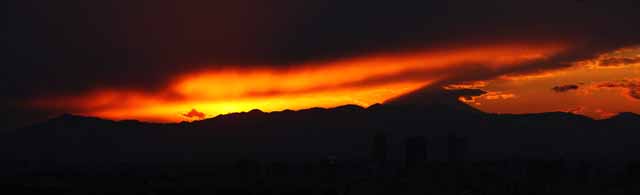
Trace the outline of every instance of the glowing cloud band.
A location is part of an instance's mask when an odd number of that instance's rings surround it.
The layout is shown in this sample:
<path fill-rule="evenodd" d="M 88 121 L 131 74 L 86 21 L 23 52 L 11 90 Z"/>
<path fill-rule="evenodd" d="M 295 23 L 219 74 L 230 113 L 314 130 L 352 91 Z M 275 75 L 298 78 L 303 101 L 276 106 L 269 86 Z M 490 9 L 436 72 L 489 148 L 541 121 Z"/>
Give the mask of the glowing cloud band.
<path fill-rule="evenodd" d="M 517 66 L 526 62 L 547 58 L 567 49 L 566 44 L 552 43 L 538 44 L 508 44 L 478 47 L 444 49 L 440 50 L 433 49 L 417 52 L 371 55 L 325 62 L 311 62 L 287 68 L 276 68 L 264 66 L 255 68 L 230 68 L 203 70 L 168 78 L 167 86 L 162 90 L 151 92 L 141 90 L 109 89 L 95 89 L 89 92 L 68 97 L 55 97 L 33 100 L 32 106 L 59 110 L 113 119 L 134 119 L 161 122 L 174 122 L 194 119 L 186 118 L 184 114 L 195 108 L 209 117 L 221 114 L 259 109 L 269 111 L 318 107 L 329 107 L 350 104 L 368 106 L 405 93 L 436 81 L 469 73 L 460 70 L 467 66 L 477 66 L 488 71 Z"/>

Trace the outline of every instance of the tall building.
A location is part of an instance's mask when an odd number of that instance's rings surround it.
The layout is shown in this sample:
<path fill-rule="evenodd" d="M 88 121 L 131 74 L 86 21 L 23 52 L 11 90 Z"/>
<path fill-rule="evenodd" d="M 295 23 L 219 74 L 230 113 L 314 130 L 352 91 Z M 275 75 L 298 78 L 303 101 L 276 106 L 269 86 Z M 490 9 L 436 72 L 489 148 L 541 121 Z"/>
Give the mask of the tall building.
<path fill-rule="evenodd" d="M 372 145 L 371 154 L 372 159 L 377 166 L 382 166 L 386 164 L 387 158 L 388 147 L 386 135 L 385 136 L 384 132 L 379 131 L 381 132 L 377 132 L 375 136 L 373 137 L 373 141 Z"/>
<path fill-rule="evenodd" d="M 420 164 L 426 161 L 427 159 L 427 141 L 425 137 L 423 136 L 419 136 L 415 137 L 410 137 L 405 140 L 405 166 L 408 168 L 415 167 Z"/>
<path fill-rule="evenodd" d="M 466 138 L 461 136 L 456 135 L 454 132 L 450 132 L 448 136 L 448 148 L 447 152 L 448 156 L 447 155 L 449 162 L 454 162 L 463 160 L 468 148 L 468 143 Z"/>

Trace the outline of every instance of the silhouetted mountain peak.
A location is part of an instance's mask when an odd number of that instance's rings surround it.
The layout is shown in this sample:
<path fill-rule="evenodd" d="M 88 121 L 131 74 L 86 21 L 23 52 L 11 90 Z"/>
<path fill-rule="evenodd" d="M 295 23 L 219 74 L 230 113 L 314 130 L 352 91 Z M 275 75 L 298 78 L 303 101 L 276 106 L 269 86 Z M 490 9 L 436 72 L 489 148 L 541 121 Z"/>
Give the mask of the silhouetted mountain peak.
<path fill-rule="evenodd" d="M 239 118 L 252 117 L 256 117 L 268 114 L 258 109 L 253 109 L 248 112 L 237 112 L 225 114 L 216 115 L 218 116 L 212 118 L 201 120 L 200 121 L 216 120 L 221 119 Z"/>
<path fill-rule="evenodd" d="M 326 110 L 325 108 L 315 107 L 311 108 L 303 109 L 296 111 L 293 112 L 322 112 Z"/>
<path fill-rule="evenodd" d="M 83 116 L 71 114 L 72 113 L 64 113 L 60 115 L 51 119 L 52 120 L 63 120 L 79 118 L 83 118 Z"/>
<path fill-rule="evenodd" d="M 374 103 L 376 104 L 373 104 L 366 108 L 369 109 L 374 109 L 379 107 L 383 105 L 379 103 Z"/>
<path fill-rule="evenodd" d="M 265 113 L 259 109 L 253 109 L 248 112 L 249 113 L 254 114 L 258 114 Z"/>
<path fill-rule="evenodd" d="M 613 119 L 620 119 L 627 120 L 631 119 L 632 120 L 636 120 L 640 119 L 640 115 L 630 112 L 622 112 L 610 118 Z"/>
<path fill-rule="evenodd" d="M 344 105 L 333 108 L 331 110 L 349 111 L 354 111 L 366 109 L 358 105 L 348 104 L 349 105 Z"/>
<path fill-rule="evenodd" d="M 425 109 L 442 110 L 477 113 L 483 113 L 483 112 L 459 100 L 460 97 L 469 97 L 478 96 L 486 93 L 485 91 L 477 89 L 468 89 L 448 90 L 438 86 L 430 86 L 419 89 L 412 92 L 389 100 L 384 103 L 384 105 L 397 106 L 401 106 L 405 107 L 407 106 L 425 108 Z"/>
<path fill-rule="evenodd" d="M 66 122 L 85 121 L 107 121 L 107 120 L 95 117 L 85 116 L 67 113 L 65 113 L 50 119 L 45 122 L 45 123 L 58 122 Z"/>
<path fill-rule="evenodd" d="M 640 125 L 640 115 L 630 112 L 622 112 L 608 119 L 605 119 L 605 121 L 611 122 L 619 124 L 630 125 Z"/>
<path fill-rule="evenodd" d="M 52 118 L 48 120 L 25 127 L 16 130 L 19 132 L 36 132 L 40 135 L 44 136 L 61 135 L 72 137 L 80 137 L 87 134 L 87 132 L 111 127 L 118 122 L 112 120 L 100 119 L 102 118 L 84 116 L 73 114 L 66 113 Z"/>

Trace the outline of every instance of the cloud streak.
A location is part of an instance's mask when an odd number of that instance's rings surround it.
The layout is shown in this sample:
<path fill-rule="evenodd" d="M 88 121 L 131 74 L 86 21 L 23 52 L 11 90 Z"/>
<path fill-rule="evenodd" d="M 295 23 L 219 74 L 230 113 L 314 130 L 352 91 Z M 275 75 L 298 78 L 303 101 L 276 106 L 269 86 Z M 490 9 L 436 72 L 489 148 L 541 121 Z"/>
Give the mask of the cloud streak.
<path fill-rule="evenodd" d="M 568 85 L 555 86 L 552 88 L 551 89 L 555 92 L 559 93 L 566 92 L 573 90 L 578 90 L 579 88 L 579 86 L 574 84 L 572 84 Z"/>
<path fill-rule="evenodd" d="M 431 83 L 445 81 L 472 72 L 481 73 L 499 69 L 515 67 L 552 56 L 566 48 L 562 45 L 537 43 L 538 45 L 511 44 L 441 50 L 430 50 L 422 52 L 373 55 L 328 62 L 320 65 L 312 62 L 284 70 L 264 68 L 224 69 L 195 72 L 178 76 L 166 88 L 154 92 L 118 90 L 97 90 L 93 92 L 74 96 L 52 97 L 33 100 L 33 107 L 70 109 L 75 108 L 77 112 L 111 118 L 124 116 L 138 118 L 151 118 L 159 116 L 166 121 L 176 120 L 171 114 L 183 109 L 187 105 L 191 105 L 209 113 L 221 114 L 226 112 L 241 111 L 257 108 L 267 111 L 320 106 L 335 106 L 343 104 L 355 104 L 366 106 L 381 102 Z"/>
<path fill-rule="evenodd" d="M 609 82 L 601 83 L 597 85 L 597 87 L 602 88 L 616 88 L 623 89 L 626 95 L 631 98 L 633 99 L 640 100 L 640 80 L 638 79 L 634 79 L 632 80 L 625 80 Z"/>

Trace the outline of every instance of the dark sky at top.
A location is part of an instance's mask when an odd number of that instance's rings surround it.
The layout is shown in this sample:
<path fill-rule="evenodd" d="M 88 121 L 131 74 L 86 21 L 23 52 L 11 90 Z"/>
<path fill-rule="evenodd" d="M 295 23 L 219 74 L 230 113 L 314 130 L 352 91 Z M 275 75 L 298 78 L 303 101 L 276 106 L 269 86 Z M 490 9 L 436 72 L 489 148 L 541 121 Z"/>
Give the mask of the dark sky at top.
<path fill-rule="evenodd" d="M 23 98 L 73 93 L 99 87 L 152 90 L 165 84 L 170 75 L 218 66 L 269 66 L 285 68 L 304 61 L 328 60 L 379 52 L 399 52 L 418 49 L 446 47 L 456 45 L 545 40 L 572 40 L 585 42 L 585 46 L 565 55 L 567 59 L 575 58 L 638 43 L 640 39 L 640 2 L 633 0 L 606 1 L 602 0 L 549 0 L 527 1 L 496 0 L 470 1 L 409 1 L 281 0 L 269 1 L 247 0 L 221 1 L 182 1 L 148 0 L 96 1 L 76 0 L 56 1 L 10 0 L 5 8 L 6 22 L 3 38 L 7 49 L 2 61 L 3 68 L 0 85 L 3 98 L 2 112 L 6 115 L 18 115 L 22 110 L 16 106 Z"/>

